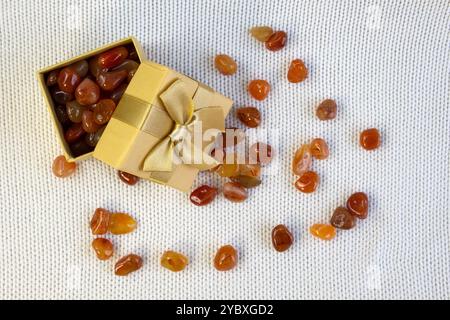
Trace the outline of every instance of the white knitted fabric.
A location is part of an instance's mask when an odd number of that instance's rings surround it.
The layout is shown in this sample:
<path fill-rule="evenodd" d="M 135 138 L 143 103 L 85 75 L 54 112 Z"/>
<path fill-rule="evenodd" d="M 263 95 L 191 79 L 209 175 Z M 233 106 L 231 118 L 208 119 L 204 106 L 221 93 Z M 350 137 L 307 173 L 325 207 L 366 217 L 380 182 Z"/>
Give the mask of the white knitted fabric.
<path fill-rule="evenodd" d="M 0 228 L 0 298 L 59 299 L 205 299 L 213 298 L 312 299 L 404 298 L 449 299 L 450 295 L 449 150 L 450 144 L 449 110 L 450 4 L 446 0 L 400 1 L 186 1 L 57 1 L 1 0 L 0 39 L 1 78 L 0 101 L 1 158 L 0 185 L 2 210 Z M 130 35 L 137 36 L 149 58 L 206 83 L 234 100 L 235 106 L 254 105 L 262 111 L 262 129 L 279 131 L 281 135 L 275 146 L 278 164 L 259 188 L 250 191 L 248 202 L 234 204 L 219 196 L 211 205 L 201 208 L 191 205 L 186 194 L 144 180 L 132 188 L 118 180 L 115 170 L 93 159 L 82 162 L 74 176 L 62 181 L 51 174 L 51 162 L 61 151 L 35 76 L 37 70 Z M 118 251 L 108 263 L 97 260 L 91 249 L 90 218 L 96 206 L 133 213 L 140 226 L 133 234 L 112 238 Z M 370 216 L 351 231 L 341 232 L 330 242 L 319 241 L 308 234 L 308 227 L 314 223 L 327 222 L 334 208 L 345 203 L 347 197 L 354 191 L 365 191 L 370 197 Z M 294 190 L 290 164 L 294 149 L 315 137 L 322 137 L 329 142 L 331 154 L 328 160 L 314 162 L 314 169 L 321 175 L 321 185 L 314 194 L 306 195 Z M 270 25 L 289 34 L 287 46 L 279 52 L 270 52 L 249 36 L 247 30 L 254 25 Z M 239 249 L 239 266 L 231 272 L 221 273 L 212 268 L 211 262 L 217 247 L 230 243 Z M 142 255 L 145 263 L 143 269 L 125 279 L 113 275 L 114 262 L 121 256 L 132 252 Z M 285 253 L 276 253 L 271 246 L 270 230 L 279 223 L 287 224 L 295 236 L 295 245 Z M 167 248 L 189 255 L 190 263 L 185 271 L 175 274 L 160 267 L 159 258 Z M 382 147 L 374 152 L 364 151 L 358 144 L 359 131 L 370 127 L 379 127 L 383 138 Z M 293 58 L 303 58 L 311 73 L 303 84 L 289 84 L 286 79 L 287 67 Z M 269 98 L 262 102 L 253 101 L 246 92 L 247 81 L 257 78 L 267 79 L 273 86 Z M 326 97 L 335 98 L 339 107 L 337 119 L 329 122 L 319 122 L 314 114 L 315 106 Z M 213 56 L 225 52 L 236 59 L 240 70 L 232 77 L 221 76 L 213 67 Z M 209 173 L 202 173 L 196 183 L 220 186 L 224 182 Z M 232 112 L 227 121 L 228 126 L 240 126 Z"/>

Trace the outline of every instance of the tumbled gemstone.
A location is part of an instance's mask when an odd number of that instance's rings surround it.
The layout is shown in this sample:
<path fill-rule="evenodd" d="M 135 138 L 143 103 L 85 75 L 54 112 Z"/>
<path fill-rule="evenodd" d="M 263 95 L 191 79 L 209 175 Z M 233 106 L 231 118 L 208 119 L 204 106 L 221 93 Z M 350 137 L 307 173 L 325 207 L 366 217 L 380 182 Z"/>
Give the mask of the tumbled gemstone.
<path fill-rule="evenodd" d="M 219 271 L 227 271 L 232 269 L 236 266 L 238 257 L 236 249 L 233 246 L 229 245 L 225 245 L 218 250 L 214 259 L 214 267 Z"/>
<path fill-rule="evenodd" d="M 326 99 L 320 103 L 316 110 L 316 115 L 319 119 L 324 121 L 327 120 L 331 120 L 335 118 L 337 113 L 337 106 L 335 101 L 331 99 Z"/>
<path fill-rule="evenodd" d="M 129 185 L 134 185 L 139 181 L 139 177 L 136 176 L 126 172 L 122 171 L 119 170 L 118 173 L 120 180 Z"/>
<path fill-rule="evenodd" d="M 79 140 L 85 133 L 81 123 L 74 123 L 67 129 L 64 136 L 67 143 L 71 144 Z"/>
<path fill-rule="evenodd" d="M 113 244 L 110 240 L 103 238 L 97 238 L 92 241 L 92 246 L 95 252 L 98 259 L 101 260 L 107 260 L 113 256 L 114 252 Z"/>
<path fill-rule="evenodd" d="M 260 101 L 264 100 L 268 95 L 270 91 L 271 87 L 269 83 L 265 80 L 252 80 L 251 82 L 250 80 L 248 87 L 248 91 L 253 98 Z"/>
<path fill-rule="evenodd" d="M 87 107 L 80 105 L 76 100 L 72 100 L 74 101 L 71 101 L 66 104 L 66 108 L 67 114 L 70 120 L 71 121 L 75 123 L 80 123 L 82 120 L 82 115 L 85 110 L 87 110 Z"/>
<path fill-rule="evenodd" d="M 260 113 L 257 108 L 251 107 L 245 107 L 237 109 L 236 114 L 238 118 L 242 123 L 251 128 L 253 128 L 258 127 L 261 121 L 261 118 Z"/>
<path fill-rule="evenodd" d="M 219 176 L 224 177 L 232 177 L 237 175 L 239 171 L 239 164 L 235 163 L 222 163 L 224 164 L 220 164 L 215 170 L 215 171 Z"/>
<path fill-rule="evenodd" d="M 310 171 L 306 171 L 308 172 L 303 173 L 295 183 L 295 187 L 300 191 L 304 193 L 310 193 L 314 192 L 317 188 L 319 183 L 319 177 L 316 172 Z"/>
<path fill-rule="evenodd" d="M 363 219 L 367 218 L 368 212 L 368 198 L 366 194 L 362 192 L 358 192 L 353 194 L 348 198 L 347 203 L 347 208 L 350 212 L 352 214 L 358 218 Z"/>
<path fill-rule="evenodd" d="M 136 61 L 128 59 L 126 59 L 119 65 L 115 68 L 112 70 L 115 71 L 126 70 L 128 74 L 127 77 L 127 82 L 130 82 L 137 70 L 139 66 L 139 62 L 138 64 Z"/>
<path fill-rule="evenodd" d="M 221 54 L 216 56 L 214 61 L 216 69 L 222 74 L 225 75 L 232 75 L 236 73 L 237 69 L 237 65 L 235 61 L 229 55 L 223 54 Z"/>
<path fill-rule="evenodd" d="M 190 196 L 190 200 L 194 205 L 201 206 L 207 205 L 213 201 L 217 195 L 218 191 L 218 189 L 207 185 L 203 185 L 193 190 Z"/>
<path fill-rule="evenodd" d="M 312 162 L 312 158 L 311 149 L 309 144 L 304 144 L 295 153 L 292 165 L 292 170 L 295 175 L 299 175 L 300 176 L 304 173 L 310 169 Z"/>
<path fill-rule="evenodd" d="M 70 149 L 73 157 L 77 157 L 93 151 L 93 147 L 90 146 L 85 140 L 86 139 L 82 139 L 70 145 Z"/>
<path fill-rule="evenodd" d="M 97 208 L 95 211 L 90 223 L 90 227 L 93 235 L 103 235 L 107 233 L 109 228 L 111 217 L 111 212 L 105 209 L 101 208 Z"/>
<path fill-rule="evenodd" d="M 141 268 L 143 264 L 143 259 L 139 256 L 134 254 L 130 254 L 120 259 L 115 265 L 115 274 L 118 276 L 126 276 L 133 272 L 137 271 Z"/>
<path fill-rule="evenodd" d="M 52 92 L 51 90 L 52 96 L 53 98 L 56 103 L 63 105 L 65 105 L 74 98 L 73 94 L 65 92 L 56 87 L 52 87 Z"/>
<path fill-rule="evenodd" d="M 59 70 L 54 70 L 50 72 L 49 72 L 46 79 L 46 85 L 49 87 L 53 86 L 58 83 Z"/>
<path fill-rule="evenodd" d="M 109 226 L 109 230 L 112 234 L 119 235 L 130 233 L 136 229 L 137 223 L 135 219 L 129 215 L 124 213 L 112 213 Z"/>
<path fill-rule="evenodd" d="M 97 57 L 91 58 L 89 61 L 89 69 L 90 73 L 95 77 L 93 78 L 97 78 L 100 73 L 103 72 L 107 72 L 107 69 L 105 68 L 101 68 L 98 63 L 98 55 Z"/>
<path fill-rule="evenodd" d="M 285 225 L 277 225 L 272 231 L 272 243 L 276 251 L 281 252 L 285 251 L 290 248 L 293 242 L 293 237 L 292 235 Z"/>
<path fill-rule="evenodd" d="M 189 262 L 188 258 L 182 254 L 177 252 L 171 251 L 167 251 L 162 254 L 161 261 L 160 260 L 161 266 L 162 266 L 167 269 L 174 272 L 179 272 L 185 269 Z"/>
<path fill-rule="evenodd" d="M 55 113 L 58 120 L 63 126 L 67 125 L 71 122 L 67 113 L 66 108 L 65 106 L 60 105 L 56 105 L 54 111 L 55 109 Z"/>
<path fill-rule="evenodd" d="M 72 94 L 77 86 L 79 85 L 82 80 L 82 77 L 71 67 L 64 67 L 59 74 L 58 79 L 58 85 L 59 89 L 65 92 Z"/>
<path fill-rule="evenodd" d="M 270 37 L 273 33 L 273 29 L 271 27 L 267 26 L 255 26 L 257 27 L 252 27 L 250 30 L 250 34 L 257 40 L 261 42 L 266 42 Z"/>
<path fill-rule="evenodd" d="M 302 60 L 298 59 L 296 59 L 292 61 L 288 71 L 287 77 L 289 82 L 294 83 L 298 83 L 303 81 L 307 78 L 308 74 L 308 70 Z"/>
<path fill-rule="evenodd" d="M 53 173 L 56 177 L 63 178 L 67 177 L 71 175 L 75 172 L 76 168 L 76 163 L 74 162 L 68 162 L 64 156 L 60 155 L 54 159 L 52 166 L 52 169 Z"/>
<path fill-rule="evenodd" d="M 243 186 L 236 182 L 228 182 L 223 185 L 223 194 L 225 198 L 233 202 L 242 202 L 246 200 L 248 196 L 246 189 Z"/>
<path fill-rule="evenodd" d="M 237 175 L 230 178 L 232 181 L 236 182 L 245 188 L 253 188 L 259 186 L 261 183 L 261 177 L 260 179 L 261 172 L 261 168 L 259 164 L 239 164 L 239 170 Z"/>
<path fill-rule="evenodd" d="M 322 240 L 332 240 L 336 235 L 336 230 L 333 226 L 325 224 L 314 224 L 314 225 L 310 227 L 310 233 L 314 236 Z"/>
<path fill-rule="evenodd" d="M 336 208 L 330 220 L 330 224 L 336 228 L 342 229 L 346 230 L 351 229 L 356 225 L 356 218 L 344 207 L 339 207 L 337 208 Z"/>
<path fill-rule="evenodd" d="M 117 105 L 122 97 L 124 93 L 127 88 L 127 84 L 124 83 L 119 86 L 113 91 L 112 91 L 110 95 L 110 99 L 112 99 L 116 104 Z"/>
<path fill-rule="evenodd" d="M 375 128 L 370 128 L 372 129 L 367 129 L 362 132 L 360 136 L 360 144 L 364 149 L 369 150 L 373 150 L 379 147 L 381 143 L 381 139 L 379 131 Z"/>
<path fill-rule="evenodd" d="M 286 32 L 282 31 L 275 31 L 269 38 L 265 43 L 267 49 L 271 51 L 276 51 L 280 50 L 285 47 L 287 40 L 287 36 Z"/>
<path fill-rule="evenodd" d="M 319 160 L 325 159 L 328 158 L 329 154 L 329 149 L 327 144 L 324 140 L 320 138 L 316 138 L 311 141 L 310 145 L 311 155 L 315 158 Z"/>
<path fill-rule="evenodd" d="M 87 61 L 86 60 L 82 60 L 75 63 L 71 66 L 80 77 L 83 78 L 86 76 L 89 70 L 89 65 Z"/>
<path fill-rule="evenodd" d="M 122 63 L 128 56 L 128 51 L 125 47 L 121 46 L 112 49 L 108 51 L 101 53 L 98 58 L 98 64 L 100 68 L 104 68 L 108 69 L 116 67 Z"/>
<path fill-rule="evenodd" d="M 97 103 L 100 97 L 100 89 L 98 85 L 92 80 L 88 78 L 86 78 L 79 84 L 75 91 L 75 97 L 78 103 L 84 106 L 88 106 Z"/>
<path fill-rule="evenodd" d="M 94 121 L 98 124 L 100 125 L 105 124 L 111 119 L 113 113 L 114 113 L 116 106 L 115 102 L 111 99 L 102 99 L 95 105 L 94 110 Z"/>
<path fill-rule="evenodd" d="M 100 125 L 95 122 L 94 114 L 95 113 L 89 110 L 85 110 L 82 114 L 82 126 L 85 132 L 86 131 L 88 133 L 93 133 L 97 131 L 100 127 Z"/>
<path fill-rule="evenodd" d="M 114 90 L 127 79 L 129 73 L 125 70 L 118 70 L 120 71 L 102 72 L 100 73 L 97 78 L 97 82 L 98 84 L 101 88 L 102 89 L 106 91 L 112 91 Z"/>
<path fill-rule="evenodd" d="M 100 128 L 95 132 L 86 134 L 85 139 L 85 141 L 89 146 L 94 147 L 97 145 L 106 127 L 107 126 L 104 126 Z"/>

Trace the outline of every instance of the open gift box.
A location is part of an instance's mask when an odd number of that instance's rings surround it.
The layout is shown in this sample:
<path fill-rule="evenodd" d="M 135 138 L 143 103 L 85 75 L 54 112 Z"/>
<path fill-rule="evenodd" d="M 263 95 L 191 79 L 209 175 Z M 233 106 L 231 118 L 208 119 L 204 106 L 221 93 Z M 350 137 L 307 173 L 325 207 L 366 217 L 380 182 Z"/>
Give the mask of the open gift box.
<path fill-rule="evenodd" d="M 45 69 L 38 72 L 39 81 L 66 157 L 70 161 L 79 161 L 91 156 L 119 170 L 127 172 L 142 178 L 164 184 L 185 192 L 189 191 L 199 171 L 213 167 L 216 163 L 208 155 L 217 134 L 224 129 L 224 121 L 232 106 L 232 101 L 209 87 L 171 69 L 145 59 L 142 47 L 135 38 L 130 37 Z M 92 57 L 121 45 L 134 45 L 139 58 L 140 65 L 125 91 L 93 152 L 75 158 L 64 138 L 64 131 L 55 114 L 55 106 L 45 82 L 45 76 L 53 70 L 59 69 L 78 61 Z M 209 132 L 207 138 L 201 135 L 200 144 L 197 138 L 198 128 L 203 132 Z M 200 161 L 195 161 L 191 154 L 200 155 Z"/>

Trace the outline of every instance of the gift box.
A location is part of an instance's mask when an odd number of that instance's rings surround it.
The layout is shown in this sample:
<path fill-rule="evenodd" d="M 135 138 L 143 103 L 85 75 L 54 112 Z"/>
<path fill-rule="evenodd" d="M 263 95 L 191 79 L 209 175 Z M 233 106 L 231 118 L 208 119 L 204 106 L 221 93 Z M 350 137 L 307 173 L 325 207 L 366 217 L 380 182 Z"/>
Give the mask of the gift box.
<path fill-rule="evenodd" d="M 209 154 L 218 133 L 224 130 L 224 121 L 232 106 L 232 101 L 204 84 L 162 65 L 146 60 L 141 46 L 135 38 L 131 37 L 108 45 L 38 72 L 38 79 L 65 155 L 68 161 L 79 161 L 92 156 L 118 170 L 124 171 L 145 179 L 164 184 L 185 192 L 190 189 L 199 171 L 206 170 L 218 164 Z M 45 81 L 45 75 L 54 70 L 62 68 L 81 60 L 90 58 L 120 45 L 134 45 L 139 58 L 140 65 L 125 91 L 93 152 L 77 157 L 73 156 L 64 138 L 63 128 L 57 119 L 52 98 Z"/>

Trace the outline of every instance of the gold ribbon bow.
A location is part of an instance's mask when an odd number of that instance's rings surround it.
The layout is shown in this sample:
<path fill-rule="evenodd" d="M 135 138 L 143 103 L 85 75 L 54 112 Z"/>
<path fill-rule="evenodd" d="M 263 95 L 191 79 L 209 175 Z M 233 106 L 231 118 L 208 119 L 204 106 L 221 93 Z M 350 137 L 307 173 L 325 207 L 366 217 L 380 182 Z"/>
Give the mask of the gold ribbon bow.
<path fill-rule="evenodd" d="M 174 127 L 171 132 L 149 151 L 143 162 L 143 170 L 163 172 L 172 171 L 175 158 L 180 162 L 187 165 L 193 166 L 200 170 L 207 170 L 217 165 L 217 161 L 206 153 L 204 151 L 204 146 L 203 133 L 210 129 L 214 129 L 206 140 L 214 138 L 219 132 L 224 130 L 224 123 L 225 117 L 222 108 L 210 106 L 196 110 L 193 100 L 187 93 L 184 83 L 180 80 L 176 80 L 172 85 L 159 96 L 169 116 L 174 122 Z"/>

